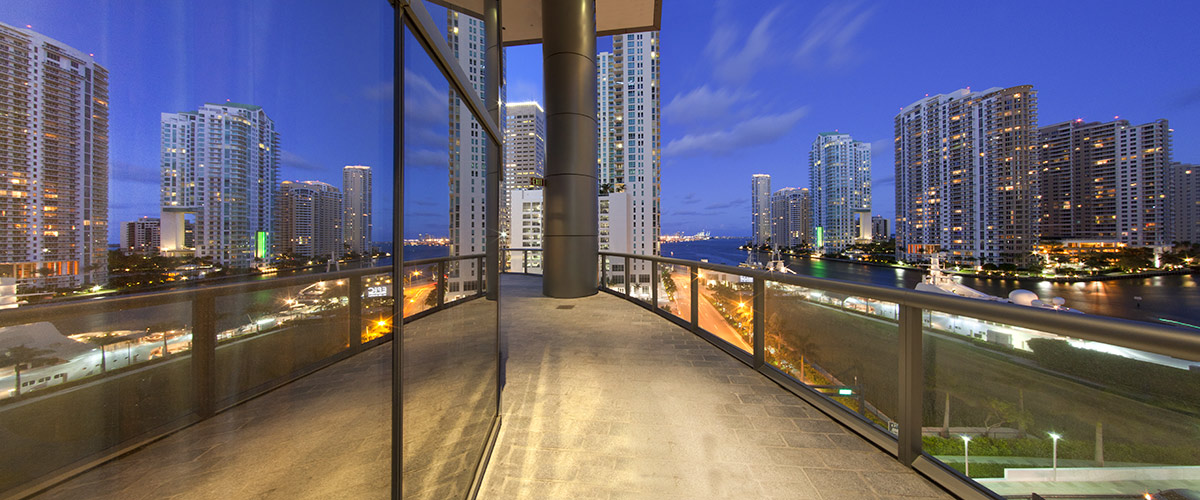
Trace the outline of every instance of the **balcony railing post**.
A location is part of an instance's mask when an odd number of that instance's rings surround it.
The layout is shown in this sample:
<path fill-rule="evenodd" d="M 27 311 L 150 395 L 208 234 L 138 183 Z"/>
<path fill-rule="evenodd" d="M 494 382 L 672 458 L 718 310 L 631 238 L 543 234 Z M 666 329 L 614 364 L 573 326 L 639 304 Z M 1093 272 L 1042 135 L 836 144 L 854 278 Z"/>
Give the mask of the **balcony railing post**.
<path fill-rule="evenodd" d="M 215 296 L 204 292 L 198 294 L 192 304 L 192 356 L 191 354 L 194 408 L 195 413 L 202 418 L 209 418 L 215 414 L 216 402 L 216 366 L 215 353 L 217 341 L 216 326 Z"/>
<path fill-rule="evenodd" d="M 650 263 L 651 287 L 651 305 L 656 311 L 658 306 L 658 297 L 659 279 L 657 261 L 651 260 Z"/>
<path fill-rule="evenodd" d="M 754 277 L 753 282 L 753 300 L 752 315 L 753 333 L 753 364 L 754 368 L 761 368 L 765 363 L 765 281 L 760 277 Z"/>
<path fill-rule="evenodd" d="M 522 250 L 522 256 L 523 254 L 522 263 L 522 274 L 528 274 L 528 268 L 529 250 Z"/>
<path fill-rule="evenodd" d="M 601 274 L 600 285 L 602 289 L 606 289 L 608 286 L 608 270 L 606 265 L 607 261 L 607 256 L 601 255 L 599 258 L 599 266 Z"/>
<path fill-rule="evenodd" d="M 693 331 L 700 331 L 698 313 L 699 308 L 698 304 L 699 300 L 699 274 L 697 266 L 689 266 L 690 276 L 690 318 Z"/>
<path fill-rule="evenodd" d="M 476 258 L 477 264 L 477 269 L 480 271 L 477 273 L 478 279 L 478 283 L 477 285 L 479 294 L 486 294 L 486 277 L 483 257 Z"/>
<path fill-rule="evenodd" d="M 631 273 L 630 268 L 632 263 L 632 259 L 626 258 L 623 259 L 624 265 L 623 267 L 624 271 L 624 289 L 625 295 L 627 299 L 631 297 L 631 282 L 630 284 Z"/>
<path fill-rule="evenodd" d="M 898 459 L 907 466 L 911 466 L 922 453 L 922 410 L 923 400 L 922 319 L 922 308 L 901 304 L 899 311 L 899 392 L 899 414 L 897 419 L 899 427 L 898 444 Z"/>
<path fill-rule="evenodd" d="M 366 278 L 362 275 L 350 277 L 347 282 L 348 286 L 347 290 L 348 298 L 348 335 L 349 345 L 351 352 L 356 351 L 361 347 L 362 333 L 362 281 Z"/>
<path fill-rule="evenodd" d="M 437 307 L 440 308 L 445 305 L 447 279 L 446 281 L 447 267 L 447 260 L 442 260 L 437 262 L 437 288 L 436 292 L 437 296 Z"/>

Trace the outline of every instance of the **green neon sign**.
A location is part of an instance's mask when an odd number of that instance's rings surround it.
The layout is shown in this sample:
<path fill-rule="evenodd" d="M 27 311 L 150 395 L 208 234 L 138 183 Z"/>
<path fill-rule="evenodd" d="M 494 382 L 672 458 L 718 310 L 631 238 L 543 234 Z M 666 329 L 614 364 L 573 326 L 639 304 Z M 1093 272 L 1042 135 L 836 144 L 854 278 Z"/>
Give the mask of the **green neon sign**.
<path fill-rule="evenodd" d="M 259 231 L 256 233 L 255 252 L 255 257 L 260 259 L 267 257 L 267 232 L 263 231 Z"/>
<path fill-rule="evenodd" d="M 823 234 L 823 227 L 819 225 L 816 229 L 816 247 L 821 249 L 824 245 Z"/>

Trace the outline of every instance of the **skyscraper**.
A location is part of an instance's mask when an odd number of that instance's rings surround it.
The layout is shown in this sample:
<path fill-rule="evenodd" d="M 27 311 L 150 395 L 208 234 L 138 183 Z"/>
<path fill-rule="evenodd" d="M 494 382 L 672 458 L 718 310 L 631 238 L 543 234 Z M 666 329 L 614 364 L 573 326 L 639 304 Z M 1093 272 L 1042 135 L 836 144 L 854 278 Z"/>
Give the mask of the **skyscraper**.
<path fill-rule="evenodd" d="M 1034 184 L 1037 167 L 1037 96 L 1031 85 L 972 92 L 965 89 L 924 98 L 902 109 L 895 118 L 896 240 L 898 260 L 925 260 L 931 252 L 945 252 L 948 262 L 963 264 L 1021 264 L 1029 262 L 1035 235 L 1036 202 Z"/>
<path fill-rule="evenodd" d="M 156 254 L 160 244 L 160 222 L 158 218 L 143 217 L 134 221 L 120 222 L 120 249 L 127 254 Z"/>
<path fill-rule="evenodd" d="M 1132 246 L 1164 245 L 1170 242 L 1167 221 L 1169 199 L 1170 131 L 1166 119 L 1132 126 L 1126 119 L 1103 122 L 1086 122 L 1075 120 L 1038 128 L 1039 175 L 1038 180 L 1040 239 L 1083 239 L 1119 241 Z"/>
<path fill-rule="evenodd" d="M 809 244 L 811 220 L 811 203 L 810 192 L 808 188 L 783 188 L 771 194 L 771 204 L 772 244 L 781 248 L 791 248 Z"/>
<path fill-rule="evenodd" d="M 45 287 L 74 287 L 89 283 L 104 283 L 107 278 L 108 202 L 108 71 L 88 54 L 33 31 L 0 23 L 0 64 L 0 106 L 0 139 L 4 152 L 0 157 L 0 214 L 0 276 L 16 278 L 19 283 Z"/>
<path fill-rule="evenodd" d="M 628 216 L 622 220 L 611 220 L 616 212 L 610 212 L 609 228 L 605 229 L 602 213 L 599 234 L 602 247 L 607 238 L 610 251 L 644 255 L 658 255 L 660 226 L 660 144 L 661 102 L 659 82 L 660 41 L 658 31 L 616 35 L 612 37 L 613 51 L 597 54 L 598 179 L 601 196 L 611 193 L 627 193 L 629 206 Z M 638 262 L 630 269 L 635 293 L 647 293 L 652 282 L 649 263 Z M 615 239 L 606 236 L 607 229 L 618 228 L 627 224 L 629 239 L 621 248 L 614 246 Z M 610 203 L 620 204 L 621 200 L 609 199 Z"/>
<path fill-rule="evenodd" d="M 487 140 L 484 130 L 474 118 L 469 108 L 451 87 L 448 98 L 450 117 L 448 126 L 449 148 L 449 223 L 450 255 L 485 253 L 486 235 L 486 177 L 487 169 L 486 154 Z M 483 20 L 448 9 L 447 14 L 447 41 L 456 59 L 472 83 L 472 88 L 481 99 L 485 98 L 484 75 L 485 46 Z M 447 291 L 452 298 L 471 293 L 478 288 L 480 271 L 472 259 L 450 267 L 448 272 Z"/>
<path fill-rule="evenodd" d="M 211 257 L 215 263 L 236 267 L 250 267 L 256 263 L 270 262 L 274 255 L 272 233 L 275 222 L 275 198 L 279 168 L 279 133 L 261 106 L 228 103 L 207 103 L 194 112 L 162 113 L 161 118 L 161 250 L 168 255 L 186 254 L 194 251 L 185 246 L 185 219 L 188 213 L 195 216 L 194 253 L 197 257 Z"/>
<path fill-rule="evenodd" d="M 543 232 L 543 191 L 539 189 L 518 189 L 512 191 L 510 199 L 511 228 L 510 239 L 512 248 L 541 248 Z M 515 251 L 511 253 L 510 268 L 515 272 L 539 267 L 543 257 L 540 252 L 519 252 Z"/>
<path fill-rule="evenodd" d="M 316 181 L 284 181 L 280 185 L 277 201 L 278 205 L 277 212 L 278 227 L 276 234 L 280 254 L 308 257 L 327 257 L 336 258 L 342 255 L 344 238 L 342 225 L 343 197 L 339 189 L 327 183 Z"/>
<path fill-rule="evenodd" d="M 536 184 L 544 175 L 545 153 L 545 112 L 537 102 L 506 103 L 505 153 L 504 158 L 503 189 L 500 214 L 501 218 L 501 247 L 511 246 L 510 241 L 517 241 L 516 228 L 512 221 L 511 195 L 514 190 L 540 189 L 540 184 Z"/>
<path fill-rule="evenodd" d="M 1200 243 L 1200 166 L 1192 164 L 1173 163 L 1170 168 L 1169 180 L 1167 184 L 1170 190 L 1168 195 L 1169 211 L 1168 224 L 1170 236 L 1168 243 L 1179 242 Z"/>
<path fill-rule="evenodd" d="M 891 239 L 891 231 L 889 219 L 886 218 L 880 215 L 875 215 L 871 217 L 872 231 L 873 239 L 876 241 L 886 241 Z"/>
<path fill-rule="evenodd" d="M 770 198 L 771 193 L 770 174 L 753 174 L 751 187 L 752 193 L 751 199 L 752 219 L 751 235 L 753 245 L 759 246 L 769 243 L 771 235 L 771 211 Z"/>
<path fill-rule="evenodd" d="M 372 205 L 373 201 L 372 182 L 372 171 L 370 166 L 353 165 L 344 167 L 342 187 L 343 195 L 343 217 L 344 253 L 354 252 L 363 255 L 368 254 L 372 249 Z"/>
<path fill-rule="evenodd" d="M 869 225 L 869 215 L 871 208 L 871 152 L 869 143 L 854 140 L 850 135 L 833 132 L 819 134 L 812 144 L 809 157 L 810 175 L 810 189 L 813 202 L 813 223 L 819 235 L 817 250 L 826 253 L 840 252 L 860 239 L 864 225 Z M 862 222 L 860 214 L 866 212 L 867 220 Z"/>

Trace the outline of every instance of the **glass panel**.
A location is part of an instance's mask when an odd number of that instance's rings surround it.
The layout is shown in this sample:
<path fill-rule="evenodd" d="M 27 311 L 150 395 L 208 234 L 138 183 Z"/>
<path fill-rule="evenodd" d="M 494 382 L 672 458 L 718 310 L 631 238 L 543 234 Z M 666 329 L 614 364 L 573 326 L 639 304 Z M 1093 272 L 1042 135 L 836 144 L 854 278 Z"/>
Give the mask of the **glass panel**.
<path fill-rule="evenodd" d="M 691 322 L 690 295 L 690 272 L 688 267 L 668 264 L 659 265 L 659 274 L 658 281 L 660 287 L 659 291 L 658 308 L 671 313 L 687 322 Z"/>
<path fill-rule="evenodd" d="M 739 275 L 700 269 L 698 276 L 700 287 L 698 307 L 698 323 L 701 328 L 730 344 L 746 352 L 752 352 L 753 318 L 753 279 Z"/>
<path fill-rule="evenodd" d="M 651 290 L 651 262 L 643 259 L 630 259 L 631 275 L 630 299 L 642 303 L 649 304 L 652 299 Z"/>
<path fill-rule="evenodd" d="M 610 290 L 623 294 L 625 290 L 625 280 L 624 271 L 626 263 L 626 259 L 619 257 L 603 256 L 602 260 L 604 267 L 602 274 L 604 278 L 603 286 Z"/>
<path fill-rule="evenodd" d="M 1195 485 L 1195 467 L 1200 465 L 1200 367 L 1200 362 L 1183 360 L 935 311 L 925 314 L 924 330 L 926 382 L 924 402 L 924 451 L 982 483 L 1000 495 L 1077 495 L 1102 492 L 1140 498 L 1143 493 Z"/>
<path fill-rule="evenodd" d="M 0 326 L 0 439 L 4 444 L 0 452 L 0 491 L 5 491 L 55 471 L 74 462 L 151 434 L 163 426 L 182 425 L 192 418 L 192 383 L 189 350 L 191 325 L 190 304 L 179 304 L 129 309 L 117 312 L 74 316 L 64 313 L 37 323 Z"/>
<path fill-rule="evenodd" d="M 764 324 L 766 361 L 798 381 L 828 396 L 845 407 L 894 434 L 899 430 L 893 421 L 898 411 L 898 329 L 897 304 L 768 281 L 765 288 L 765 320 Z"/>
<path fill-rule="evenodd" d="M 403 272 L 404 308 L 404 318 L 437 306 L 438 302 L 437 274 L 438 270 L 438 264 L 427 264 L 414 266 L 404 266 Z"/>
<path fill-rule="evenodd" d="M 471 257 L 448 261 L 445 266 L 445 309 L 427 312 L 437 298 L 436 265 L 404 266 L 404 315 L 411 317 L 402 327 L 403 378 L 402 497 L 417 499 L 465 498 L 487 443 L 490 429 L 497 415 L 498 383 L 497 302 L 484 297 L 482 259 Z M 410 240 L 442 241 L 439 248 L 452 257 L 480 254 L 485 252 L 487 136 L 409 31 L 405 30 L 405 188 L 405 237 Z M 460 48 L 481 47 L 482 42 L 462 39 Z M 482 85 L 482 67 L 477 65 L 469 73 Z M 466 23 L 459 25 L 459 36 L 471 36 Z M 405 246 L 406 257 L 411 254 L 415 246 Z M 420 311 L 427 311 L 417 319 L 411 316 Z M 439 24 L 448 16 L 442 9 Z"/>
<path fill-rule="evenodd" d="M 362 279 L 362 323 L 360 327 L 361 343 L 366 343 L 383 337 L 392 333 L 392 319 L 394 298 L 391 273 L 366 275 Z"/>
<path fill-rule="evenodd" d="M 307 286 L 228 295 L 216 298 L 217 364 L 217 400 L 227 405 L 260 391 L 348 348 L 348 288 L 344 280 L 317 281 Z"/>

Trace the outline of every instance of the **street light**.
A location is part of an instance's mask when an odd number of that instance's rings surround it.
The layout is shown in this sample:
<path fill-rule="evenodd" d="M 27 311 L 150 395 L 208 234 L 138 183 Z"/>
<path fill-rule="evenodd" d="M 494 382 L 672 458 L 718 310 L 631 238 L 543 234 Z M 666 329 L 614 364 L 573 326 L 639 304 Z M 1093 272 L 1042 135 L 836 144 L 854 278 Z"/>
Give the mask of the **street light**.
<path fill-rule="evenodd" d="M 967 435 L 962 435 L 961 437 L 964 443 L 964 471 L 966 476 L 970 478 L 969 471 L 969 444 L 971 437 Z"/>
<path fill-rule="evenodd" d="M 1057 481 L 1057 442 L 1062 436 L 1056 433 L 1051 432 L 1049 435 L 1053 440 L 1052 453 L 1053 481 Z"/>

